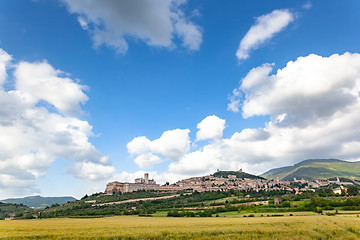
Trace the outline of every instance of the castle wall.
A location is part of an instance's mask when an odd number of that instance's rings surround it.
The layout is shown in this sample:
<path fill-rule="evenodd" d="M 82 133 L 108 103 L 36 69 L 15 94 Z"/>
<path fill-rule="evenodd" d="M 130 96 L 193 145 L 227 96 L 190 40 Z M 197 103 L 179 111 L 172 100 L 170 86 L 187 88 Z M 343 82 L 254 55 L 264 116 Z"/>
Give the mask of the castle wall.
<path fill-rule="evenodd" d="M 111 194 L 119 192 L 124 193 L 128 192 L 132 192 L 140 190 L 160 190 L 160 185 L 158 184 L 152 184 L 138 183 L 134 183 L 120 182 L 114 181 L 116 182 L 109 182 L 105 190 L 105 193 Z"/>

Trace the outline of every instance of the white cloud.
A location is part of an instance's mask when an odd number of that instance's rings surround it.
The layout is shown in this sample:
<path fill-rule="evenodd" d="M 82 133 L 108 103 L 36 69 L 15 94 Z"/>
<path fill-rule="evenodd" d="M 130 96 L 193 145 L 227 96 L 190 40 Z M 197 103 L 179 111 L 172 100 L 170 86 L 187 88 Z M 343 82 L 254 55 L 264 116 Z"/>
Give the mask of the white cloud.
<path fill-rule="evenodd" d="M 182 157 L 189 151 L 190 147 L 190 143 L 189 134 L 190 130 L 186 129 L 174 129 L 176 130 L 171 130 L 164 132 L 160 138 L 153 141 L 152 140 L 152 145 L 151 150 L 156 153 L 158 153 L 164 156 L 164 157 L 173 161 L 177 161 Z"/>
<path fill-rule="evenodd" d="M 196 133 L 196 139 L 197 141 L 211 139 L 217 140 L 215 139 L 221 139 L 223 135 L 223 130 L 225 129 L 225 125 L 226 121 L 214 115 L 207 117 L 197 124 L 197 128 L 200 130 Z"/>
<path fill-rule="evenodd" d="M 276 10 L 270 13 L 256 18 L 256 22 L 249 30 L 241 41 L 238 49 L 235 55 L 241 60 L 249 58 L 249 51 L 259 48 L 263 44 L 270 39 L 276 34 L 284 30 L 288 25 L 290 23 L 295 19 L 294 14 L 287 9 L 282 9 Z"/>
<path fill-rule="evenodd" d="M 60 112 L 68 114 L 80 113 L 81 110 L 80 103 L 84 103 L 89 99 L 83 92 L 84 86 L 80 85 L 69 78 L 60 76 L 62 72 L 54 69 L 51 65 L 45 62 L 34 63 L 20 62 L 17 67 L 14 74 L 16 78 L 16 89 L 21 94 L 25 101 L 32 105 L 37 104 L 39 100 L 43 100 L 53 105 Z"/>
<path fill-rule="evenodd" d="M 128 152 L 132 155 L 145 153 L 150 151 L 151 147 L 151 141 L 147 138 L 144 136 L 140 136 L 142 137 L 136 137 L 130 142 L 127 145 Z"/>
<path fill-rule="evenodd" d="M 14 90 L 5 90 L 0 86 L 0 177 L 0 195 L 13 196 L 37 192 L 35 180 L 45 175 L 51 163 L 58 158 L 77 161 L 72 173 L 77 177 L 84 179 L 94 180 L 93 174 L 99 173 L 98 176 L 107 177 L 114 171 L 109 162 L 108 157 L 99 152 L 89 141 L 89 137 L 93 135 L 91 126 L 88 122 L 68 114 L 81 112 L 80 103 L 86 102 L 87 96 L 82 92 L 83 86 L 66 77 L 60 77 L 61 72 L 45 62 L 37 63 L 22 62 L 14 65 Z M 0 62 L 0 69 L 5 69 L 1 75 L 6 77 L 6 67 L 10 58 L 6 52 L 0 49 L 0 59 L 6 59 Z"/>
<path fill-rule="evenodd" d="M 152 166 L 162 162 L 163 160 L 157 156 L 148 152 L 146 153 L 144 153 L 137 156 L 134 161 L 141 169 L 144 169 L 152 167 Z"/>
<path fill-rule="evenodd" d="M 196 25 L 183 19 L 180 19 L 175 25 L 175 30 L 176 32 L 183 41 L 183 46 L 191 50 L 199 50 L 202 42 L 202 33 L 200 28 Z"/>
<path fill-rule="evenodd" d="M 241 108 L 244 118 L 262 115 L 269 116 L 271 120 L 265 123 L 265 127 L 240 129 L 229 138 L 221 138 L 204 146 L 187 153 L 177 161 L 170 162 L 168 169 L 162 176 L 176 176 L 180 178 L 190 176 L 208 174 L 220 169 L 236 170 L 240 168 L 252 173 L 259 174 L 271 168 L 285 166 L 309 158 L 337 158 L 347 160 L 360 160 L 360 95 L 360 54 L 346 53 L 342 55 L 335 54 L 329 57 L 323 57 L 312 54 L 305 57 L 300 57 L 295 61 L 291 61 L 283 68 L 271 75 L 273 64 L 265 64 L 250 71 L 241 84 L 235 91 L 235 100 L 241 101 Z M 216 119 L 216 116 L 208 116 L 201 123 L 209 119 Z M 220 130 L 217 134 L 209 134 L 209 136 L 220 136 Z M 204 125 L 200 125 L 201 130 Z"/>
<path fill-rule="evenodd" d="M 285 68 L 278 70 L 275 75 L 267 75 L 269 66 L 265 66 L 267 71 L 261 71 L 264 66 L 254 69 L 254 71 L 261 72 L 258 84 L 264 86 L 260 88 L 256 86 L 252 85 L 251 79 L 245 78 L 239 89 L 246 97 L 242 109 L 244 118 L 257 115 L 270 115 L 273 122 L 280 117 L 283 118 L 280 125 L 306 126 L 319 119 L 329 118 L 339 111 L 344 111 L 350 106 L 356 103 L 358 99 L 358 83 L 360 71 L 360 56 L 357 54 L 346 53 L 342 55 L 333 55 L 327 58 L 319 56 L 313 54 L 306 57 L 300 57 L 294 62 L 290 61 Z"/>
<path fill-rule="evenodd" d="M 242 79 L 242 82 L 241 89 L 234 89 L 233 92 L 232 96 L 229 98 L 230 102 L 228 106 L 227 110 L 235 112 L 238 112 L 240 107 L 241 107 L 240 99 L 241 99 L 244 92 L 240 90 L 250 88 L 254 89 L 254 92 L 258 92 L 255 90 L 265 89 L 269 83 L 270 82 L 268 79 L 268 74 L 271 73 L 273 64 L 270 64 L 266 63 L 259 67 L 254 68 L 247 74 L 245 78 Z"/>
<path fill-rule="evenodd" d="M 159 157 L 154 155 L 155 154 L 161 155 L 166 159 L 171 160 L 175 162 L 179 160 L 189 151 L 190 147 L 189 130 L 187 129 L 175 129 L 164 132 L 161 137 L 155 140 L 151 141 L 145 137 L 137 137 L 127 144 L 128 152 L 132 155 L 138 155 L 135 162 L 139 167 L 144 168 L 148 168 L 155 164 L 162 162 L 162 161 Z"/>
<path fill-rule="evenodd" d="M 66 4 L 69 12 L 75 14 L 79 14 L 78 21 L 83 29 L 89 31 L 92 36 L 95 47 L 105 44 L 109 47 L 113 48 L 120 54 L 126 54 L 128 47 L 127 40 L 133 38 L 142 40 L 151 46 L 158 46 L 171 48 L 175 46 L 174 39 L 175 36 L 182 40 L 184 47 L 193 50 L 198 50 L 202 41 L 201 29 L 187 18 L 181 9 L 181 6 L 186 4 L 186 1 L 164 0 L 160 1 L 154 0 L 135 1 L 119 0 L 108 0 L 102 1 L 90 0 L 86 1 L 76 0 L 60 0 Z"/>
<path fill-rule="evenodd" d="M 81 179 L 95 181 L 105 179 L 112 175 L 115 171 L 115 167 L 92 162 L 78 162 L 68 171 L 72 173 L 76 176 L 76 177 Z"/>
<path fill-rule="evenodd" d="M 230 103 L 228 103 L 227 108 L 228 111 L 237 112 L 239 112 L 239 108 L 241 107 L 240 99 L 241 97 L 241 93 L 238 89 L 234 89 L 231 96 L 227 98 L 230 100 Z"/>

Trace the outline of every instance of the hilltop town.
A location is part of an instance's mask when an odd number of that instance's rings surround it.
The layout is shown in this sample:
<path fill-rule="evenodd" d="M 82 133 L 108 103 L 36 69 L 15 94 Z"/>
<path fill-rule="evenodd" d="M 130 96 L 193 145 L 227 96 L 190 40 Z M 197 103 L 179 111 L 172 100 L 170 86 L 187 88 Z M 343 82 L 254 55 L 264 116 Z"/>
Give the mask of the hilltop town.
<path fill-rule="evenodd" d="M 89 196 L 85 195 L 82 199 L 61 205 L 57 204 L 38 212 L 33 216 L 24 210 L 21 216 L 13 211 L 9 211 L 3 216 L 9 220 L 21 217 L 26 218 L 44 218 L 78 216 L 103 216 L 126 215 L 152 216 L 156 213 L 165 216 L 211 217 L 213 213 L 219 215 L 229 212 L 238 214 L 261 213 L 274 214 L 273 211 L 288 212 L 310 211 L 320 213 L 324 210 L 343 210 L 360 210 L 360 197 L 360 181 L 348 179 L 341 177 L 336 177 L 325 180 L 299 180 L 295 178 L 291 180 L 268 179 L 246 173 L 241 170 L 235 171 L 217 171 L 210 175 L 189 178 L 178 181 L 172 184 L 167 183 L 160 185 L 146 173 L 132 183 L 115 181 L 107 184 L 105 192 L 95 193 Z M 330 214 L 337 214 L 335 211 Z"/>
<path fill-rule="evenodd" d="M 314 192 L 317 188 L 330 186 L 331 185 L 336 185 L 337 187 L 333 189 L 334 194 L 346 192 L 346 186 L 357 184 L 360 184 L 357 180 L 341 179 L 338 177 L 334 179 L 322 180 L 299 180 L 295 178 L 291 181 L 283 181 L 276 179 L 268 180 L 264 178 L 245 173 L 241 169 L 238 171 L 217 171 L 215 174 L 198 177 L 193 177 L 181 180 L 173 184 L 167 184 L 163 185 L 157 184 L 154 179 L 149 179 L 149 174 L 145 173 L 143 178 L 136 178 L 134 183 L 113 181 L 107 184 L 105 191 L 108 194 L 132 192 L 142 190 L 173 191 L 195 191 L 199 192 L 214 191 L 228 191 L 232 190 L 245 191 L 282 191 L 292 192 L 296 194 L 300 194 L 303 192 L 310 191 Z"/>

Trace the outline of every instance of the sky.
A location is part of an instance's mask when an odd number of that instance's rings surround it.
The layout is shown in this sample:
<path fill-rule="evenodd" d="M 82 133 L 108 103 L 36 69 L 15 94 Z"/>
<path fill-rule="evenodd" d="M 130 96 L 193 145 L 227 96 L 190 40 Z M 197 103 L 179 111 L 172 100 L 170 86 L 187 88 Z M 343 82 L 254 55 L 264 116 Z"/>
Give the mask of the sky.
<path fill-rule="evenodd" d="M 316 1 L 246 0 L 241 1 L 145 0 L 86 0 L 2 0 L 0 4 L 0 199 L 39 194 L 43 196 L 73 196 L 77 198 L 97 192 L 103 192 L 108 181 L 132 181 L 146 172 L 159 183 L 174 182 L 187 177 L 211 174 L 217 170 L 242 170 L 254 174 L 260 174 L 270 169 L 294 164 L 305 159 L 318 158 L 336 158 L 349 161 L 360 161 L 360 28 L 359 1 L 320 0 Z"/>

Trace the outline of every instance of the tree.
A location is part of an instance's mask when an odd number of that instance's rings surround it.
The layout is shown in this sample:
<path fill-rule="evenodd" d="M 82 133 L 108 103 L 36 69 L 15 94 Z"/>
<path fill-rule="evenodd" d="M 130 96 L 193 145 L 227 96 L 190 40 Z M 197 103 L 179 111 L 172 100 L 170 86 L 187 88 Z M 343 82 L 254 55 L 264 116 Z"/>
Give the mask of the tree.
<path fill-rule="evenodd" d="M 347 190 L 347 192 L 350 196 L 354 196 L 358 195 L 359 191 L 359 187 L 357 186 L 352 186 L 354 185 L 350 186 L 349 186 Z"/>
<path fill-rule="evenodd" d="M 283 207 L 291 207 L 291 203 L 287 201 L 284 201 L 282 204 Z"/>
<path fill-rule="evenodd" d="M 88 196 L 87 193 L 85 196 L 80 199 L 83 200 L 89 197 Z"/>

